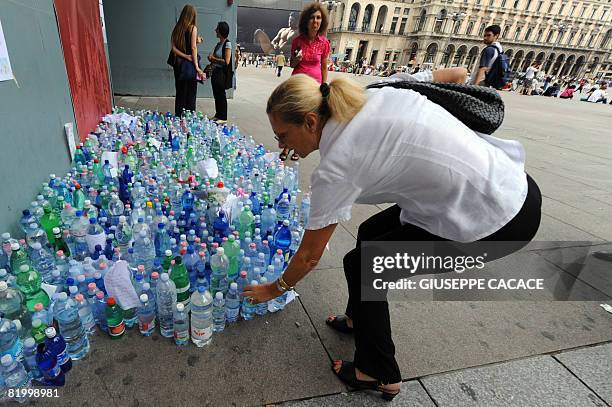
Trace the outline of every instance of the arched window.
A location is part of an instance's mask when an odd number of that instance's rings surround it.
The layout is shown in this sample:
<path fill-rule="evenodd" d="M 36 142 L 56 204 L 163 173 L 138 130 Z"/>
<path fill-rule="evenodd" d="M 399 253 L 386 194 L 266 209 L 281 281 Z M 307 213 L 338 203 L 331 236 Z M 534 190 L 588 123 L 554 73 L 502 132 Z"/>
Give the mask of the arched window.
<path fill-rule="evenodd" d="M 454 22 L 453 30 L 453 34 L 458 34 L 461 26 L 462 21 L 460 20 L 458 20 Z"/>
<path fill-rule="evenodd" d="M 510 26 L 506 25 L 504 29 L 501 37 L 503 38 L 507 38 L 507 36 L 510 30 Z"/>
<path fill-rule="evenodd" d="M 357 26 L 357 19 L 359 14 L 360 8 L 360 7 L 359 3 L 354 3 L 351 8 L 349 16 L 348 29 L 350 31 L 355 31 Z"/>
<path fill-rule="evenodd" d="M 387 6 L 384 6 L 380 7 L 376 21 L 375 31 L 378 33 L 381 33 L 385 24 L 386 17 L 387 11 Z"/>
<path fill-rule="evenodd" d="M 370 30 L 370 25 L 374 8 L 373 4 L 369 4 L 365 9 L 363 18 L 362 23 L 362 31 L 365 32 L 369 32 Z"/>
<path fill-rule="evenodd" d="M 434 32 L 439 33 L 443 32 L 443 26 L 445 21 L 447 17 L 447 11 L 444 9 L 437 14 L 434 28 Z"/>
<path fill-rule="evenodd" d="M 522 27 L 518 26 L 520 27 L 517 27 L 515 32 L 514 39 L 515 41 L 518 40 L 521 33 Z"/>
<path fill-rule="evenodd" d="M 427 16 L 426 18 L 427 11 L 424 9 L 423 9 L 420 14 L 417 26 L 417 31 L 421 31 L 424 29 L 426 22 Z"/>
<path fill-rule="evenodd" d="M 545 42 L 547 43 L 551 43 L 550 42 L 552 38 L 552 36 L 554 32 L 552 28 L 549 31 Z"/>
<path fill-rule="evenodd" d="M 466 29 L 466 35 L 472 35 L 472 32 L 475 24 L 474 21 L 470 21 Z"/>
<path fill-rule="evenodd" d="M 482 23 L 479 30 L 478 35 L 478 36 L 482 37 L 484 33 L 486 26 L 486 24 L 484 23 Z"/>
<path fill-rule="evenodd" d="M 426 58 L 425 62 L 428 63 L 433 63 L 437 52 L 438 47 L 436 43 L 433 43 L 428 46 L 426 53 Z"/>
<path fill-rule="evenodd" d="M 543 31 L 541 28 L 538 32 L 536 40 L 536 42 L 540 42 L 542 38 L 543 32 Z"/>
<path fill-rule="evenodd" d="M 601 48 L 607 48 L 609 44 L 610 46 L 610 41 L 612 37 L 612 29 L 610 30 L 608 30 L 601 42 Z"/>
<path fill-rule="evenodd" d="M 525 41 L 529 41 L 533 30 L 534 29 L 530 27 L 527 31 L 525 37 Z"/>

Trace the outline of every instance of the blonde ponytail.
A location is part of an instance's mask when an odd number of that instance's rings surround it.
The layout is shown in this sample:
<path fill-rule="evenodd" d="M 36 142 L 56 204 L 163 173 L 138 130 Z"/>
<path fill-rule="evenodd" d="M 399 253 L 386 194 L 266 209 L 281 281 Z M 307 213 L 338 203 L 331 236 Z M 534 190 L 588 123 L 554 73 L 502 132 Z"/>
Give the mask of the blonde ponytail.
<path fill-rule="evenodd" d="M 340 122 L 350 121 L 361 109 L 365 103 L 366 97 L 363 88 L 354 81 L 344 78 L 334 79 L 329 85 L 329 94 L 325 101 L 318 82 L 307 75 L 299 74 L 293 76 L 278 86 L 269 97 L 266 110 L 266 114 L 278 114 L 284 122 L 296 124 L 303 124 L 305 113 L 316 112 L 326 120 L 330 117 Z"/>

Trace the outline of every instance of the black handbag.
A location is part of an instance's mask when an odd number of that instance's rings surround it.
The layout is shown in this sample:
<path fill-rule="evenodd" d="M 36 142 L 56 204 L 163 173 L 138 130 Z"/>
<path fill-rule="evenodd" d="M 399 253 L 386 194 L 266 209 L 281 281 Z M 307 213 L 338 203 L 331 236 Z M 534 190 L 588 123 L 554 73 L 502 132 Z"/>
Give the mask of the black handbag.
<path fill-rule="evenodd" d="M 410 89 L 421 94 L 442 107 L 472 130 L 486 134 L 491 134 L 501 126 L 504 116 L 504 104 L 498 92 L 493 89 L 480 86 L 460 84 L 407 81 L 398 81 L 394 82 L 379 82 L 368 85 L 367 90 L 389 86 L 402 89 Z"/>
<path fill-rule="evenodd" d="M 180 69 L 178 77 L 178 80 L 189 81 L 197 81 L 197 73 L 196 69 L 195 64 L 190 61 L 184 59 L 177 56 L 177 60 L 180 61 Z M 198 53 L 198 65 L 200 65 L 201 56 Z"/>

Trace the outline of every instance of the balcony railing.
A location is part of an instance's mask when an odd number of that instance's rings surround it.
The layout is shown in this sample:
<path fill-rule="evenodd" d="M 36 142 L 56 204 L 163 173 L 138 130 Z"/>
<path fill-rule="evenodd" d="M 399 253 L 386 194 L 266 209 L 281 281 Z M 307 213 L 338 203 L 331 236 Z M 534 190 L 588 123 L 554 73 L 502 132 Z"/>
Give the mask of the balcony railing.
<path fill-rule="evenodd" d="M 397 34 L 386 30 L 365 30 L 361 27 L 334 27 L 330 29 L 329 28 L 329 32 L 334 33 L 344 33 L 342 32 L 351 33 L 351 32 L 358 33 L 371 34 L 390 35 Z"/>

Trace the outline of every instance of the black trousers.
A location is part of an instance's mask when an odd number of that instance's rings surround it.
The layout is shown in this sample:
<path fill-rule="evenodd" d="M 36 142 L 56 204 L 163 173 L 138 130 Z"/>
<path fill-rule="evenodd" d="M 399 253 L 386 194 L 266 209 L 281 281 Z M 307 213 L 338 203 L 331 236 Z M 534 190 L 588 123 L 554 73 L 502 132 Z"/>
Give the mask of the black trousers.
<path fill-rule="evenodd" d="M 225 83 L 225 79 L 226 75 L 223 68 L 214 68 L 212 73 L 211 84 L 215 101 L 215 111 L 216 109 L 215 118 L 223 120 L 227 120 L 227 101 Z"/>
<path fill-rule="evenodd" d="M 191 111 L 195 111 L 196 109 L 197 85 L 197 81 L 185 81 L 176 79 L 176 74 L 175 77 L 175 87 L 176 91 L 175 104 L 175 116 L 182 116 L 183 112 L 183 109 Z"/>
<path fill-rule="evenodd" d="M 401 209 L 396 205 L 369 218 L 359 226 L 356 247 L 345 255 L 343 262 L 349 293 L 346 315 L 353 320 L 355 345 L 354 364 L 362 372 L 387 384 L 401 381 L 401 375 L 395 356 L 395 347 L 392 339 L 389 312 L 387 301 L 361 301 L 361 241 L 442 241 L 447 240 L 411 224 L 402 225 L 399 220 Z M 534 237 L 539 227 L 541 216 L 541 196 L 539 188 L 533 179 L 527 175 L 528 186 L 529 190 L 523 207 L 515 217 L 498 231 L 480 240 L 483 241 L 507 241 L 528 242 Z M 510 247 L 506 255 L 518 250 L 520 246 Z"/>
<path fill-rule="evenodd" d="M 283 67 L 284 66 L 280 65 L 277 68 L 277 76 L 280 77 L 281 75 L 281 74 Z"/>

